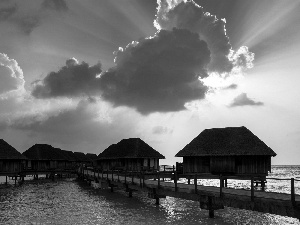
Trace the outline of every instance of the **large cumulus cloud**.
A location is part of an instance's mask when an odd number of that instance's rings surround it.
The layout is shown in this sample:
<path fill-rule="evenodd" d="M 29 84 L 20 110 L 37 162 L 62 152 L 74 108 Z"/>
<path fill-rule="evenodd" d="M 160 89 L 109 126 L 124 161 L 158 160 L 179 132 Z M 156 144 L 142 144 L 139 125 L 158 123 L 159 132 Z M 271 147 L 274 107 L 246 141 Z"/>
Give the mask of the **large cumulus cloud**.
<path fill-rule="evenodd" d="M 9 58 L 6 54 L 0 53 L 0 97 L 3 96 L 12 91 L 20 90 L 24 88 L 24 84 L 25 82 L 22 69 L 19 66 L 16 60 L 12 59 Z"/>
<path fill-rule="evenodd" d="M 163 112 L 183 110 L 186 102 L 197 99 L 203 99 L 208 88 L 199 81 L 199 77 L 207 77 L 206 67 L 210 60 L 210 52 L 205 42 L 200 40 L 198 34 L 189 31 L 184 29 L 174 29 L 170 31 L 162 30 L 152 38 L 143 40 L 139 43 L 135 42 L 127 46 L 124 50 L 120 49 L 116 54 L 115 62 L 117 66 L 104 73 L 100 78 L 100 82 L 103 98 L 117 105 L 127 105 L 135 108 L 142 113 L 146 113 L 158 111 Z"/>

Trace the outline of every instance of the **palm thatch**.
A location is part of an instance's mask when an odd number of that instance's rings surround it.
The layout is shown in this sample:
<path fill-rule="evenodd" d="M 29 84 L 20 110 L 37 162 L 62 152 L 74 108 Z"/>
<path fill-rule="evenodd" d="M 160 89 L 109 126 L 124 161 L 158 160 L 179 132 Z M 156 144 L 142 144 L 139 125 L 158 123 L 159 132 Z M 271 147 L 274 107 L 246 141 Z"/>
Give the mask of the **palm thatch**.
<path fill-rule="evenodd" d="M 97 158 L 99 157 L 95 154 L 93 153 L 87 153 L 86 156 L 88 158 L 92 161 L 99 159 Z"/>
<path fill-rule="evenodd" d="M 91 161 L 84 153 L 80 152 L 74 152 L 74 155 L 76 159 L 76 161 L 81 162 L 90 162 Z"/>
<path fill-rule="evenodd" d="M 2 139 L 0 139 L 0 159 L 13 160 L 23 160 L 27 158 L 24 156 L 13 147 L 7 143 L 7 142 Z"/>
<path fill-rule="evenodd" d="M 67 160 L 67 159 L 64 155 L 59 148 L 55 148 L 50 145 L 46 144 L 35 144 L 23 153 L 24 156 L 31 160 Z"/>
<path fill-rule="evenodd" d="M 73 152 L 71 151 L 65 150 L 61 150 L 62 154 L 66 157 L 64 158 L 68 158 L 66 159 L 71 162 L 75 162 L 76 160 L 76 158 Z"/>
<path fill-rule="evenodd" d="M 202 132 L 188 144 L 180 151 L 176 155 L 176 157 L 195 156 L 227 156 L 236 155 L 234 156 L 243 155 L 253 155 L 259 156 L 263 155 L 268 156 L 276 156 L 276 153 L 262 141 L 249 130 L 243 126 L 241 127 L 234 127 L 218 128 L 206 129 Z"/>
<path fill-rule="evenodd" d="M 111 145 L 101 153 L 99 154 L 98 159 L 109 159 L 130 158 L 150 158 L 165 159 L 165 157 L 146 143 L 142 140 L 139 138 L 130 138 L 128 139 L 124 139 L 117 143 L 118 144 L 113 144 Z"/>

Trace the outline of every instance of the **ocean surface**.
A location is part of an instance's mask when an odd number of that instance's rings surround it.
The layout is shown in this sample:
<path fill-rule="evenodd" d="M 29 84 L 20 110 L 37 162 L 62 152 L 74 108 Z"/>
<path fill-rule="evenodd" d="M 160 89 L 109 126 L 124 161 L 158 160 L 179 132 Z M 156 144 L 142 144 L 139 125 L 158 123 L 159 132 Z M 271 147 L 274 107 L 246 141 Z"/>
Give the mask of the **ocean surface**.
<path fill-rule="evenodd" d="M 134 224 L 170 224 L 174 225 L 183 224 L 287 224 L 300 224 L 299 220 L 293 218 L 226 207 L 224 209 L 215 211 L 215 218 L 212 219 L 208 218 L 208 211 L 199 209 L 199 202 L 184 200 L 168 197 L 165 199 L 160 199 L 160 205 L 155 205 L 155 200 L 149 199 L 145 193 L 133 193 L 133 198 L 128 198 L 128 194 L 121 190 L 111 193 L 109 190 L 96 188 L 96 185 L 89 186 L 85 183 L 74 178 L 58 178 L 53 181 L 47 179 L 33 180 L 29 177 L 22 186 L 14 186 L 14 181 L 10 180 L 8 185 L 4 185 L 5 177 L 0 177 L 0 224 L 63 224 Z M 295 178 L 300 179 L 300 166 L 273 166 L 269 178 Z M 290 181 L 267 180 L 266 191 L 274 191 L 286 193 L 290 193 Z M 245 181 L 234 181 L 228 180 L 228 186 L 238 188 L 249 188 L 249 182 Z M 217 186 L 219 182 L 215 180 L 207 181 L 199 180 L 197 183 Z M 296 194 L 300 194 L 300 181 L 296 181 L 295 186 Z M 183 178 L 180 182 L 186 182 Z"/>

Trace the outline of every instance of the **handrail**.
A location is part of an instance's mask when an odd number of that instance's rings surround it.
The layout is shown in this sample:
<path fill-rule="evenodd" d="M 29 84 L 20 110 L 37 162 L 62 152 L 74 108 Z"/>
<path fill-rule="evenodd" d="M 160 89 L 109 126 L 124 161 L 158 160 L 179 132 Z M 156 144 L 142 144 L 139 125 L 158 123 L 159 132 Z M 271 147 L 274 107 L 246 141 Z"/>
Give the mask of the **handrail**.
<path fill-rule="evenodd" d="M 140 181 L 140 186 L 144 186 L 144 179 L 145 179 L 144 175 L 145 175 L 144 171 L 132 171 L 124 170 L 126 171 L 114 170 L 110 170 L 106 169 L 101 171 L 102 175 L 102 179 L 103 177 L 104 179 L 103 174 L 106 174 L 106 178 L 109 179 L 109 173 L 111 173 L 111 177 L 113 180 L 113 174 L 118 175 L 118 181 L 119 179 L 119 175 L 121 174 L 125 175 L 125 183 L 129 182 L 126 180 L 130 177 L 132 178 L 131 183 L 133 183 L 133 177 L 138 175 L 139 173 Z M 290 191 L 292 205 L 295 205 L 295 196 L 296 198 L 295 191 L 295 181 L 300 181 L 300 179 L 290 178 L 281 178 L 267 177 L 266 180 L 279 180 L 290 181 L 291 183 L 291 193 Z M 159 189 L 160 186 L 160 178 L 164 178 L 159 175 L 167 174 L 166 171 L 156 171 L 156 173 L 150 174 L 155 175 L 155 179 L 157 179 L 157 183 Z M 227 177 L 225 176 L 220 175 L 219 177 L 220 181 L 220 196 L 222 199 L 223 195 L 222 189 L 224 186 L 223 181 L 227 179 Z M 251 182 L 251 199 L 253 202 L 255 197 L 254 190 L 254 177 L 252 176 L 250 180 Z M 178 190 L 178 187 L 177 182 L 178 176 L 176 170 L 171 174 L 174 176 L 174 184 L 175 192 L 179 191 Z M 206 179 L 203 177 L 199 176 L 199 174 L 195 174 L 194 179 L 195 193 L 197 193 L 197 179 Z M 85 174 L 84 170 L 87 170 L 87 175 L 89 175 L 89 171 L 93 171 L 94 177 L 96 172 L 92 170 L 94 169 L 87 168 L 83 168 L 82 172 L 84 176 Z M 98 170 L 98 178 L 100 172 Z M 211 178 L 206 178 L 209 179 Z M 232 179 L 234 178 L 229 178 Z"/>

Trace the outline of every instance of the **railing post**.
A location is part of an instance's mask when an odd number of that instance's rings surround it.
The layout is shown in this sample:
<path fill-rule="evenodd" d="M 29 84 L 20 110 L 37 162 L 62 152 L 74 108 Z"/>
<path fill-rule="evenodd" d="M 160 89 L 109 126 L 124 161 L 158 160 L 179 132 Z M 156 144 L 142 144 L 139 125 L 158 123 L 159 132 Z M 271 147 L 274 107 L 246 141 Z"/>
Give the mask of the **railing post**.
<path fill-rule="evenodd" d="M 175 192 L 177 192 L 177 173 L 175 170 L 174 175 L 174 180 L 175 188 Z"/>
<path fill-rule="evenodd" d="M 222 176 L 222 174 L 220 174 L 220 198 L 222 198 L 222 189 L 224 184 Z"/>
<path fill-rule="evenodd" d="M 132 182 L 130 183 L 134 184 L 134 175 L 133 171 L 131 172 L 132 176 Z"/>
<path fill-rule="evenodd" d="M 295 204 L 295 191 L 294 182 L 294 178 L 291 178 L 291 201 L 294 206 Z"/>
<path fill-rule="evenodd" d="M 196 195 L 197 193 L 197 174 L 195 174 L 194 179 L 195 193 Z"/>
<path fill-rule="evenodd" d="M 126 183 L 127 170 L 125 170 L 125 185 Z"/>
<path fill-rule="evenodd" d="M 252 175 L 251 180 L 251 201 L 254 201 L 254 179 Z"/>
<path fill-rule="evenodd" d="M 144 188 L 145 184 L 145 176 L 144 172 L 142 173 L 143 179 L 142 187 Z"/>
<path fill-rule="evenodd" d="M 159 170 L 157 174 L 158 184 L 157 189 L 161 188 L 160 187 L 160 176 L 159 172 L 160 174 Z"/>

